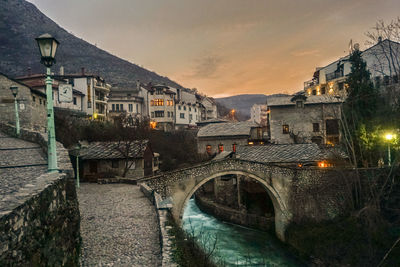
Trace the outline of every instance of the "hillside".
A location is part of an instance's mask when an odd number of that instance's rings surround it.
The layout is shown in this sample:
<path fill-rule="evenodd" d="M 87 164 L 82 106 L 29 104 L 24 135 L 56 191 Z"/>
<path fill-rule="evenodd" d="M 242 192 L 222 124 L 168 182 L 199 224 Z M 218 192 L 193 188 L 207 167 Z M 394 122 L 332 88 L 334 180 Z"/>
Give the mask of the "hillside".
<path fill-rule="evenodd" d="M 222 105 L 229 109 L 234 109 L 238 111 L 241 115 L 242 116 L 241 120 L 246 120 L 250 118 L 250 113 L 251 107 L 255 104 L 265 104 L 268 97 L 273 96 L 275 96 L 284 95 L 282 94 L 267 95 L 261 94 L 244 94 L 240 95 L 237 95 L 229 97 L 221 98 L 216 98 L 215 100 Z"/>
<path fill-rule="evenodd" d="M 33 73 L 44 73 L 44 67 L 40 63 L 40 57 L 35 38 L 44 33 L 49 33 L 55 37 L 61 43 L 56 55 L 57 63 L 51 70 L 56 73 L 62 65 L 67 73 L 80 73 L 82 67 L 84 67 L 87 73 L 93 73 L 105 77 L 107 82 L 119 87 L 124 86 L 128 87 L 135 86 L 135 81 L 139 80 L 142 82 L 164 83 L 173 87 L 182 88 L 179 84 L 155 73 L 147 70 L 127 61 L 112 55 L 81 39 L 76 37 L 68 32 L 42 13 L 32 4 L 23 0 L 0 0 L 0 72 L 4 73 L 12 77 L 22 75 L 26 75 L 29 67 Z"/>

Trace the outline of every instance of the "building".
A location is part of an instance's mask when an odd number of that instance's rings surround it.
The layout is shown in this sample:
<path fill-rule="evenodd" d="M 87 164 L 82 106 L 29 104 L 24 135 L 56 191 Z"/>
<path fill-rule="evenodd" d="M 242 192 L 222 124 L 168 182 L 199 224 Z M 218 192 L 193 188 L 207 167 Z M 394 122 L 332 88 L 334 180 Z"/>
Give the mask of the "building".
<path fill-rule="evenodd" d="M 198 153 L 205 153 L 212 155 L 226 151 L 231 151 L 235 152 L 237 145 L 249 145 L 264 144 L 266 141 L 263 128 L 254 122 L 229 122 L 227 123 L 217 123 L 209 124 L 201 128 L 200 129 L 197 135 Z"/>
<path fill-rule="evenodd" d="M 367 68 L 370 72 L 372 78 L 375 83 L 383 84 L 387 85 L 391 83 L 399 83 L 399 72 L 394 72 L 393 69 L 397 69 L 400 65 L 398 62 L 400 61 L 400 44 L 386 39 L 361 52 L 362 59 L 366 62 Z M 304 82 L 304 90 L 307 95 L 336 95 L 345 96 L 347 87 L 346 80 L 351 71 L 351 64 L 349 61 L 350 54 L 335 61 L 324 67 L 317 67 L 311 80 Z M 393 54 L 396 58 L 392 61 L 385 58 L 388 55 L 381 51 L 394 51 Z M 355 49 L 359 49 L 359 45 L 355 44 L 350 53 Z"/>
<path fill-rule="evenodd" d="M 175 129 L 179 128 L 192 127 L 196 126 L 196 124 L 201 118 L 200 103 L 197 102 L 196 94 L 193 92 L 186 89 L 179 89 L 171 88 L 172 91 L 176 92 L 175 99 Z"/>
<path fill-rule="evenodd" d="M 175 97 L 176 93 L 167 86 L 163 85 L 156 85 L 148 84 L 146 87 L 149 93 L 148 95 L 149 109 L 150 119 L 152 128 L 161 129 L 165 131 L 169 131 L 174 129 L 175 125 Z"/>
<path fill-rule="evenodd" d="M 332 145 L 338 144 L 340 139 L 339 122 L 341 111 L 342 99 L 330 95 L 314 96 L 315 95 L 307 96 L 300 94 L 293 96 L 281 96 L 268 98 L 267 103 L 267 130 L 270 143 L 279 144 L 304 143 L 312 143 Z"/>
<path fill-rule="evenodd" d="M 217 119 L 218 117 L 217 107 L 216 103 L 212 98 L 204 96 L 200 96 L 199 94 L 198 99 L 199 104 L 200 102 L 200 117 L 201 115 L 200 121 L 202 121 L 212 119 Z"/>
<path fill-rule="evenodd" d="M 92 119 L 105 120 L 107 116 L 108 109 L 107 104 L 108 98 L 109 92 L 110 94 L 111 85 L 107 84 L 103 78 L 97 75 L 84 73 L 86 72 L 83 67 L 80 74 L 73 74 L 65 75 L 63 74 L 54 76 L 55 79 L 61 79 L 68 83 L 72 85 L 74 90 L 79 92 L 83 94 L 83 98 L 82 102 L 83 112 Z"/>
<path fill-rule="evenodd" d="M 53 106 L 57 109 L 72 111 L 76 114 L 82 115 L 86 115 L 83 109 L 84 98 L 85 94 L 75 89 L 72 90 L 72 102 L 60 102 L 59 97 L 59 88 L 60 84 L 68 84 L 65 80 L 61 78 L 54 78 L 52 83 L 53 97 Z M 45 82 L 46 76 L 45 74 L 34 74 L 30 75 L 18 77 L 15 79 L 31 88 L 46 94 L 46 86 Z"/>
<path fill-rule="evenodd" d="M 262 125 L 266 125 L 267 117 L 267 106 L 264 104 L 254 104 L 251 109 L 251 121 L 255 122 Z"/>
<path fill-rule="evenodd" d="M 109 95 L 108 104 L 109 117 L 120 116 L 118 115 L 124 114 L 129 117 L 140 119 L 142 119 L 143 115 L 144 103 L 144 98 L 139 95 L 139 90 L 145 90 L 140 87 L 139 88 L 127 89 L 117 88 L 113 88 Z"/>
<path fill-rule="evenodd" d="M 7 123 L 15 125 L 15 112 L 14 97 L 10 89 L 11 85 L 18 87 L 18 93 L 16 97 L 18 103 L 19 113 L 20 127 L 31 129 L 43 132 L 47 127 L 46 96 L 43 92 L 32 88 L 14 79 L 10 78 L 4 74 L 0 73 L 0 123 Z"/>
<path fill-rule="evenodd" d="M 133 178 L 140 178 L 146 176 L 153 175 L 156 170 L 158 170 L 158 154 L 154 154 L 148 141 L 149 140 L 139 140 L 135 141 L 129 142 L 129 151 L 125 150 L 127 146 L 125 142 L 94 142 L 82 147 L 79 151 L 76 150 L 70 154 L 75 155 L 78 153 L 81 162 L 80 173 L 83 181 L 96 181 L 101 178 L 109 178 L 117 176 L 123 176 L 126 170 L 126 177 Z"/>

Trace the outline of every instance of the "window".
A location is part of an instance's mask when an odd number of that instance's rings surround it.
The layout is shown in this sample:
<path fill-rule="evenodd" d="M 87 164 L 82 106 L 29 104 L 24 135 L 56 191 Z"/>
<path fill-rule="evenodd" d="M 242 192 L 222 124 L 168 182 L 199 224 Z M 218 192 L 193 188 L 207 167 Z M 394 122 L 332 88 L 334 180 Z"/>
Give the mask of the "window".
<path fill-rule="evenodd" d="M 121 109 L 119 109 L 119 104 L 116 104 L 116 110 L 117 112 Z"/>
<path fill-rule="evenodd" d="M 123 105 L 124 104 L 120 104 L 120 111 L 123 111 L 124 110 Z"/>
<path fill-rule="evenodd" d="M 339 124 L 337 119 L 330 119 L 326 120 L 326 134 L 329 135 L 338 135 L 339 133 Z"/>
<path fill-rule="evenodd" d="M 87 105 L 88 108 L 91 108 L 91 102 L 88 102 Z"/>
<path fill-rule="evenodd" d="M 326 93 L 326 89 L 325 86 L 322 86 L 321 89 L 321 94 L 325 94 Z"/>
<path fill-rule="evenodd" d="M 171 117 L 173 117 L 174 116 L 172 111 L 171 113 Z"/>
<path fill-rule="evenodd" d="M 289 134 L 289 125 L 285 124 L 281 127 L 284 127 L 282 128 L 283 130 L 283 134 Z"/>
<path fill-rule="evenodd" d="M 115 111 L 115 104 L 112 104 L 112 111 Z"/>
<path fill-rule="evenodd" d="M 73 104 L 76 105 L 77 105 L 77 98 L 75 97 L 73 97 Z"/>
<path fill-rule="evenodd" d="M 189 120 L 191 121 L 193 118 L 192 114 L 189 114 Z"/>
<path fill-rule="evenodd" d="M 304 101 L 300 100 L 297 100 L 296 103 L 296 107 L 299 108 L 304 108 Z"/>
<path fill-rule="evenodd" d="M 139 113 L 138 106 L 138 104 L 136 104 L 136 113 Z"/>
<path fill-rule="evenodd" d="M 210 145 L 206 145 L 206 152 L 209 154 L 213 153 L 212 152 L 212 146 Z"/>
<path fill-rule="evenodd" d="M 342 82 L 340 83 L 338 83 L 338 88 L 339 90 L 343 90 L 344 88 L 344 83 Z"/>
<path fill-rule="evenodd" d="M 197 108 L 195 108 L 195 112 L 197 112 Z"/>
<path fill-rule="evenodd" d="M 314 89 L 313 91 L 312 89 L 312 95 L 316 95 L 317 93 L 318 92 Z"/>
<path fill-rule="evenodd" d="M 164 106 L 164 99 L 156 99 L 154 100 L 151 101 L 151 106 Z"/>
<path fill-rule="evenodd" d="M 185 118 L 185 114 L 184 113 L 180 113 L 180 118 L 184 119 Z"/>
<path fill-rule="evenodd" d="M 166 102 L 167 106 L 173 106 L 173 101 L 171 100 L 167 100 L 167 104 Z"/>
<path fill-rule="evenodd" d="M 184 110 L 186 111 L 186 106 L 184 106 Z"/>
<path fill-rule="evenodd" d="M 155 111 L 155 117 L 164 117 L 164 111 Z"/>
<path fill-rule="evenodd" d="M 189 107 L 189 111 L 191 111 L 191 107 Z"/>
<path fill-rule="evenodd" d="M 127 94 L 127 97 L 131 97 L 131 94 Z"/>
<path fill-rule="evenodd" d="M 154 118 L 154 112 L 151 112 L 151 118 Z"/>
<path fill-rule="evenodd" d="M 178 109 L 181 110 L 181 106 L 178 106 Z"/>
<path fill-rule="evenodd" d="M 313 132 L 319 132 L 320 131 L 319 127 L 319 123 L 313 123 Z"/>
<path fill-rule="evenodd" d="M 150 102 L 150 106 L 154 106 L 154 100 L 151 100 Z"/>
<path fill-rule="evenodd" d="M 40 105 L 42 104 L 42 99 L 39 99 Z"/>
<path fill-rule="evenodd" d="M 163 89 L 157 89 L 156 91 L 156 95 L 162 95 L 163 93 Z"/>
<path fill-rule="evenodd" d="M 170 117 L 170 112 L 168 110 L 167 115 L 167 117 Z"/>
<path fill-rule="evenodd" d="M 112 163 L 112 168 L 119 168 L 119 161 L 115 160 L 113 160 Z"/>
<path fill-rule="evenodd" d="M 133 104 L 128 104 L 129 112 L 133 112 Z"/>
<path fill-rule="evenodd" d="M 219 154 L 220 153 L 224 151 L 224 149 L 223 144 L 219 144 L 218 147 Z"/>

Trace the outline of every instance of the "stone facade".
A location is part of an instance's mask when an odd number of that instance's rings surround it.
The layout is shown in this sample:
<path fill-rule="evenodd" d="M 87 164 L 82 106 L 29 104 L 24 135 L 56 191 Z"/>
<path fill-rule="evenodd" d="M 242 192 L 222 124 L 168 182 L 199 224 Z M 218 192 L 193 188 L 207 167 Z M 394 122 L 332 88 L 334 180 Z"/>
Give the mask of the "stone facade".
<path fill-rule="evenodd" d="M 79 209 L 72 172 L 72 168 L 68 154 L 61 144 L 57 142 L 57 159 L 60 172 L 43 174 L 38 177 L 32 177 L 31 182 L 19 188 L 14 192 L 2 197 L 2 201 L 9 209 L 0 211 L 0 266 L 78 266 L 79 248 L 80 248 Z M 41 146 L 45 153 L 47 146 L 47 136 L 41 133 L 22 129 L 20 138 L 35 142 Z M 9 134 L 15 131 L 12 126 L 0 123 L 0 129 Z"/>
<path fill-rule="evenodd" d="M 34 91 L 25 85 L 7 77 L 6 75 L 0 73 L 0 123 L 9 123 L 15 126 L 15 117 L 14 98 L 9 87 L 14 86 L 18 87 L 17 101 L 19 105 L 19 111 L 20 127 L 22 128 L 33 129 L 43 131 L 46 127 L 47 122 L 46 109 L 46 97 L 42 92 Z"/>

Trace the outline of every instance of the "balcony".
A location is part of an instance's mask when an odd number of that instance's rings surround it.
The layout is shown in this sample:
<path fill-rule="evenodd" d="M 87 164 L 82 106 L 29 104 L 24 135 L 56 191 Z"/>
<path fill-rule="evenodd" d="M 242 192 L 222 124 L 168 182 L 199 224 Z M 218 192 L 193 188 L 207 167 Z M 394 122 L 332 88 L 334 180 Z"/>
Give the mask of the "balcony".
<path fill-rule="evenodd" d="M 109 87 L 105 84 L 99 83 L 95 82 L 97 83 L 94 83 L 94 89 L 99 91 L 108 92 L 110 91 Z"/>
<path fill-rule="evenodd" d="M 326 74 L 326 79 L 327 83 L 329 81 L 343 77 L 344 77 L 343 72 L 339 71 L 337 71 L 330 73 Z"/>
<path fill-rule="evenodd" d="M 317 85 L 319 81 L 317 80 L 319 79 L 311 79 L 311 80 L 304 82 L 304 89 L 306 89 L 313 86 Z"/>

